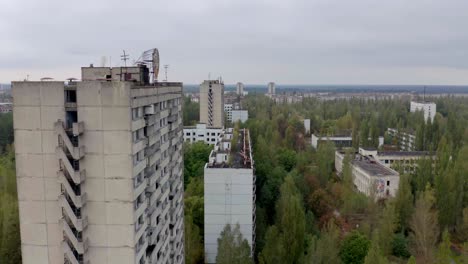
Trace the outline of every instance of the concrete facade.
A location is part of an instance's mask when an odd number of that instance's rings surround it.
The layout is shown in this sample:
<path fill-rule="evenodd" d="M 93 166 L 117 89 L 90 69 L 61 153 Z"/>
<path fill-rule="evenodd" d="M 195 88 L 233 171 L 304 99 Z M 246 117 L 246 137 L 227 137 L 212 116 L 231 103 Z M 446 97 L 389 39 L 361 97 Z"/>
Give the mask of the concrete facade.
<path fill-rule="evenodd" d="M 271 95 L 275 95 L 276 93 L 276 87 L 274 82 L 270 82 L 269 84 L 268 82 L 268 94 Z"/>
<path fill-rule="evenodd" d="M 221 81 L 217 80 L 205 80 L 200 86 L 200 123 L 207 124 L 208 127 L 224 127 L 224 85 Z"/>
<path fill-rule="evenodd" d="M 204 124 L 198 124 L 194 127 L 184 127 L 183 132 L 184 136 L 184 142 L 194 143 L 197 142 L 201 141 L 206 143 L 207 144 L 216 145 L 218 142 L 222 133 L 224 133 L 224 129 L 222 128 L 211 127 L 209 128 Z"/>
<path fill-rule="evenodd" d="M 429 120 L 433 123 L 436 112 L 436 104 L 432 102 L 423 101 L 425 102 L 423 102 L 411 101 L 410 108 L 410 112 L 413 112 L 422 111 L 424 115 L 424 119 L 427 123 L 427 120 Z"/>
<path fill-rule="evenodd" d="M 184 263 L 183 190 L 181 149 L 182 145 L 182 83 L 147 83 L 148 69 L 143 66 L 120 68 L 97 68 L 91 67 L 82 69 L 82 82 L 13 82 L 15 144 L 22 254 L 24 264 L 67 263 Z M 120 81 L 120 72 L 127 73 Z"/>
<path fill-rule="evenodd" d="M 350 163 L 353 182 L 356 189 L 367 196 L 372 196 L 376 199 L 381 199 L 389 197 L 395 197 L 399 184 L 399 173 L 392 169 L 383 165 L 371 155 L 368 156 L 366 152 L 359 152 L 361 153 L 353 154 Z M 343 151 L 335 151 L 335 168 L 338 174 L 342 173 L 345 154 Z"/>
<path fill-rule="evenodd" d="M 251 248 L 251 252 L 254 252 L 255 234 L 255 183 L 256 179 L 254 174 L 254 170 L 248 130 L 243 130 L 239 131 L 239 139 L 237 148 L 239 152 L 231 152 L 232 129 L 226 131 L 222 138 L 210 155 L 209 160 L 204 169 L 204 190 L 205 194 L 204 215 L 204 238 L 206 257 L 207 263 L 215 263 L 218 250 L 218 245 L 217 241 L 221 232 L 227 224 L 234 225 L 239 224 L 243 238 L 247 240 Z"/>
<path fill-rule="evenodd" d="M 391 137 L 396 139 L 398 144 L 399 148 L 404 151 L 414 151 L 416 148 L 415 141 L 416 143 L 416 137 L 412 131 L 400 131 L 394 128 L 388 128 L 387 131 L 388 135 L 392 136 Z"/>
<path fill-rule="evenodd" d="M 244 84 L 240 82 L 239 81 L 236 85 L 236 94 L 242 96 L 244 95 Z"/>
<path fill-rule="evenodd" d="M 249 117 L 248 116 L 248 110 L 232 110 L 231 113 L 231 122 L 235 123 L 235 122 L 239 121 L 242 122 L 242 123 L 247 121 Z"/>

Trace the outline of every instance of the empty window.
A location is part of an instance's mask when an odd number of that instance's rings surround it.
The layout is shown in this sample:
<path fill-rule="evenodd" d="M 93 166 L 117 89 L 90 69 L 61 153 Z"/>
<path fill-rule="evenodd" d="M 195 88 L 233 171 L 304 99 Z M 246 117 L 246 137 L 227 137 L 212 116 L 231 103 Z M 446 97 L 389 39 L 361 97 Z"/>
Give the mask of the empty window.
<path fill-rule="evenodd" d="M 390 186 L 390 181 L 387 181 L 387 186 Z"/>

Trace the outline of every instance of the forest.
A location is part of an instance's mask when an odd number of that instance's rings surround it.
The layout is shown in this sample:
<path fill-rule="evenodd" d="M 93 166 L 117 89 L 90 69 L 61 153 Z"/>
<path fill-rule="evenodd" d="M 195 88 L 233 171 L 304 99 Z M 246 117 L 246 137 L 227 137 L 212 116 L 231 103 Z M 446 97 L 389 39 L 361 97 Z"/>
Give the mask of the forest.
<path fill-rule="evenodd" d="M 227 226 L 218 242 L 219 253 L 224 257 L 216 259 L 221 263 L 366 263 L 468 263 L 468 144 L 468 99 L 453 97 L 436 98 L 437 113 L 433 123 L 424 119 L 422 113 L 409 113 L 409 102 L 394 100 L 369 101 L 360 99 L 327 101 L 308 99 L 296 104 L 275 104 L 263 95 L 248 95 L 243 102 L 249 111 L 249 120 L 242 126 L 250 129 L 253 146 L 257 180 L 256 207 L 256 243 L 253 258 L 249 257 L 235 226 Z M 311 130 L 323 134 L 331 134 L 346 130 L 352 131 L 354 148 L 361 146 L 377 146 L 379 136 L 385 136 L 387 144 L 392 142 L 385 133 L 388 127 L 415 131 L 417 137 L 416 150 L 434 151 L 436 158 L 434 164 L 428 159 L 419 160 L 416 171 L 410 174 L 401 173 L 398 193 L 394 198 L 378 201 L 357 192 L 353 185 L 348 155 L 344 163 L 342 177 L 337 177 L 334 170 L 334 147 L 332 143 L 321 144 L 316 151 L 310 147 L 310 134 L 306 134 L 302 122 L 304 118 L 311 119 Z M 203 164 L 199 158 L 207 158 L 211 148 L 201 143 L 185 146 L 185 197 L 186 263 L 203 263 Z M 197 121 L 188 119 L 183 122 L 192 123 Z"/>

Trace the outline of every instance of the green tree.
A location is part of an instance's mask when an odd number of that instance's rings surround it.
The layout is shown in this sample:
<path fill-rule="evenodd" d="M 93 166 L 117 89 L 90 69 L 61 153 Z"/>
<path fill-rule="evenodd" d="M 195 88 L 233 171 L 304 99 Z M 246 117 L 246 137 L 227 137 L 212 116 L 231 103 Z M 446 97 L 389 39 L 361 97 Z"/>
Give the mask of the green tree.
<path fill-rule="evenodd" d="M 269 264 L 284 263 L 284 257 L 286 254 L 284 251 L 282 237 L 278 229 L 274 225 L 270 227 L 266 233 L 265 238 L 265 245 L 262 251 L 259 256 L 259 262 L 262 264 Z"/>
<path fill-rule="evenodd" d="M 301 258 L 304 251 L 305 225 L 305 215 L 301 196 L 295 185 L 292 176 L 288 175 L 285 180 L 280 189 L 280 196 L 277 205 L 277 219 L 276 223 L 280 230 L 283 243 L 283 247 L 286 253 L 285 259 L 286 263 L 298 263 L 299 259 Z"/>
<path fill-rule="evenodd" d="M 313 237 L 308 249 L 308 252 L 305 258 L 307 264 L 308 263 L 321 264 L 336 263 L 338 264 L 342 262 L 339 256 L 339 231 L 335 224 L 329 222 L 326 229 L 321 234 L 319 238 L 315 236 Z"/>
<path fill-rule="evenodd" d="M 356 231 L 354 231 L 344 238 L 340 252 L 340 257 L 344 264 L 360 264 L 364 263 L 364 260 L 367 254 L 368 250 L 370 246 L 370 241 L 363 235 Z"/>
<path fill-rule="evenodd" d="M 12 112 L 8 113 L 0 113 L 0 153 L 2 153 L 6 151 L 7 146 L 13 143 L 14 132 L 13 129 L 13 117 Z"/>
<path fill-rule="evenodd" d="M 232 230 L 231 225 L 227 224 L 221 233 L 220 237 L 218 239 L 218 253 L 216 257 L 216 264 L 246 264 L 253 263 L 251 256 L 251 252 L 250 247 L 247 240 L 243 238 L 241 233 L 239 223 Z"/>
<path fill-rule="evenodd" d="M 193 223 L 193 217 L 189 214 L 184 214 L 185 245 L 184 250 L 186 263 L 191 264 L 203 263 L 204 257 L 204 247 L 203 245 L 199 227 Z"/>
<path fill-rule="evenodd" d="M 436 255 L 436 259 L 435 263 L 439 264 L 443 264 L 450 263 L 453 261 L 450 247 L 451 245 L 449 234 L 447 230 L 446 229 L 443 233 L 442 237 L 442 241 L 439 245 Z"/>
<path fill-rule="evenodd" d="M 279 161 L 281 166 L 288 172 L 289 172 L 295 167 L 297 159 L 297 155 L 295 151 L 286 149 L 281 149 L 278 155 L 278 161 Z"/>
<path fill-rule="evenodd" d="M 439 229 L 437 221 L 437 213 L 434 208 L 434 197 L 433 190 L 427 187 L 425 192 L 421 193 L 416 201 L 415 209 L 410 222 L 410 228 L 411 230 L 410 237 L 412 244 L 412 249 L 415 256 L 420 257 L 426 263 L 430 263 L 432 259 L 435 247 L 439 233 Z"/>
<path fill-rule="evenodd" d="M 208 161 L 210 153 L 213 147 L 213 146 L 206 144 L 203 142 L 198 142 L 190 144 L 188 143 L 184 144 L 184 184 L 187 185 L 190 178 L 193 177 L 203 177 L 203 170 L 205 165 Z"/>
<path fill-rule="evenodd" d="M 364 264 L 384 264 L 388 263 L 387 259 L 381 254 L 381 251 L 379 245 L 382 242 L 378 242 L 382 240 L 379 236 L 377 232 L 374 232 L 374 237 L 371 244 L 366 256 L 364 260 Z"/>
<path fill-rule="evenodd" d="M 408 226 L 408 222 L 412 214 L 413 210 L 413 201 L 414 197 L 411 191 L 411 187 L 409 177 L 409 176 L 404 174 L 400 176 L 399 185 L 395 200 L 395 210 L 398 218 L 398 222 L 401 230 L 406 230 Z"/>
<path fill-rule="evenodd" d="M 392 252 L 392 242 L 394 237 L 394 233 L 397 227 L 398 223 L 398 216 L 395 211 L 395 207 L 393 202 L 389 202 L 384 209 L 381 216 L 379 220 L 379 233 L 377 242 L 380 249 L 384 255 L 390 255 Z"/>
<path fill-rule="evenodd" d="M 411 256 L 408 261 L 407 264 L 416 264 L 416 260 L 414 256 Z"/>
<path fill-rule="evenodd" d="M 21 263 L 21 250 L 20 231 L 18 207 L 17 197 L 16 180 L 14 166 L 14 154 L 13 149 L 7 146 L 4 155 L 0 157 L 0 263 L 12 264 Z"/>
<path fill-rule="evenodd" d="M 199 114 L 200 110 L 199 109 L 200 105 L 199 103 L 191 102 L 190 98 L 185 96 L 184 98 L 183 113 L 183 120 L 184 126 L 188 126 L 195 125 L 199 120 Z"/>
<path fill-rule="evenodd" d="M 409 258 L 411 255 L 409 251 L 408 250 L 408 243 L 404 233 L 399 233 L 395 235 L 392 244 L 392 251 L 393 255 L 394 255 L 401 258 Z"/>
<path fill-rule="evenodd" d="M 325 186 L 331 176 L 333 170 L 334 158 L 335 150 L 334 145 L 331 141 L 327 141 L 320 144 L 319 144 L 317 152 L 317 160 L 319 172 L 319 180 L 322 186 Z"/>

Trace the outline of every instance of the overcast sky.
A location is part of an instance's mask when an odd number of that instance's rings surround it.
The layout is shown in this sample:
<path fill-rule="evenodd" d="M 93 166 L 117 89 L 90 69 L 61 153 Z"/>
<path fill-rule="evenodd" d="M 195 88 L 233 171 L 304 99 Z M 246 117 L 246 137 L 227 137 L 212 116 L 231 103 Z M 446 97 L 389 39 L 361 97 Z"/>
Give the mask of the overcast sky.
<path fill-rule="evenodd" d="M 199 83 L 211 73 L 211 77 L 222 76 L 226 83 L 243 82 L 253 84 L 262 84 L 271 81 L 281 84 L 468 84 L 468 1 L 464 0 L 276 0 L 261 1 L 249 0 L 152 0 L 145 1 L 89 0 L 72 1 L 55 0 L 0 0 L 0 82 L 24 79 L 28 74 L 33 81 L 46 76 L 61 80 L 71 77 L 80 77 L 80 67 L 93 63 L 100 66 L 103 56 L 111 57 L 112 66 L 121 65 L 120 56 L 124 48 L 134 61 L 145 50 L 155 47 L 160 50 L 161 64 L 169 64 L 168 79 L 189 84 Z"/>

